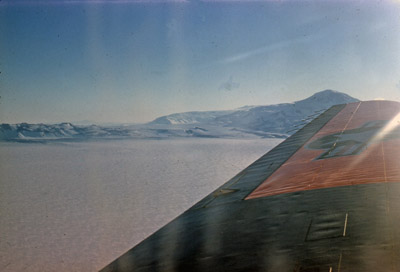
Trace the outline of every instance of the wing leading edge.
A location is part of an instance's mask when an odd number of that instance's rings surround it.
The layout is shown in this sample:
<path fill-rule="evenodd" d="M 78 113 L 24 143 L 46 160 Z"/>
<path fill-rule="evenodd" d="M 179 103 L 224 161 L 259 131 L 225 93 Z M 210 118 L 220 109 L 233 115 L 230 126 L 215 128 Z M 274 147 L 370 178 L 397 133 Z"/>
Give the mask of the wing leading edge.
<path fill-rule="evenodd" d="M 101 271 L 305 271 L 400 271 L 400 231 L 397 226 L 400 222 L 400 169 L 398 161 L 400 153 L 400 103 L 387 101 L 370 101 L 334 106 L 286 140 L 171 222 L 107 266 Z"/>

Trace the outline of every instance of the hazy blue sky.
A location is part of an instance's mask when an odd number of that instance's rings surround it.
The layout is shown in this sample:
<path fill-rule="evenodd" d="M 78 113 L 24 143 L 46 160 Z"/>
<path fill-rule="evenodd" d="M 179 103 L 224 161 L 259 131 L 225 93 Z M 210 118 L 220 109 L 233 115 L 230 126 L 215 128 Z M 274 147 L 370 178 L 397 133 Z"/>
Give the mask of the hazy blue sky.
<path fill-rule="evenodd" d="M 66 1 L 2 0 L 0 6 L 0 122 L 53 122 L 87 120 L 110 122 L 144 122 L 165 114 L 184 111 L 230 109 L 246 105 L 269 104 L 299 100 L 328 88 L 344 92 L 363 100 L 382 98 L 400 101 L 400 1 L 394 1 L 154 1 L 86 1 L 76 0 Z"/>

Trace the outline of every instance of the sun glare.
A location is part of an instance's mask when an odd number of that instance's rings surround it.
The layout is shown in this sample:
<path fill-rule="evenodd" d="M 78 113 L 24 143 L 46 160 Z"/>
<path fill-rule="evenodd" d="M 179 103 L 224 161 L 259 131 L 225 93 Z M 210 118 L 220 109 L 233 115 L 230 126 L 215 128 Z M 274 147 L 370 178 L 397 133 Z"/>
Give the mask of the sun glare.
<path fill-rule="evenodd" d="M 371 142 L 381 141 L 390 133 L 400 125 L 400 113 L 398 113 L 395 117 L 390 120 L 387 125 L 384 126 L 373 138 Z"/>

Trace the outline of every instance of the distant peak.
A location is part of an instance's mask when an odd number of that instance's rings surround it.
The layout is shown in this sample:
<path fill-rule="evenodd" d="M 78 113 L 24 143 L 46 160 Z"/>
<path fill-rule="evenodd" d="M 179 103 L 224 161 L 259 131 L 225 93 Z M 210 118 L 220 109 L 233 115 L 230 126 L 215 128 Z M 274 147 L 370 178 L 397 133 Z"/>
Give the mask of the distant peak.
<path fill-rule="evenodd" d="M 328 89 L 321 91 L 314 94 L 305 100 L 311 99 L 315 100 L 316 99 L 329 99 L 333 98 L 338 99 L 342 99 L 349 100 L 349 102 L 353 102 L 360 101 L 357 99 L 352 97 L 345 93 L 334 90 Z"/>
<path fill-rule="evenodd" d="M 322 91 L 316 93 L 316 94 L 319 93 L 341 93 L 338 91 L 330 89 L 327 89 Z"/>
<path fill-rule="evenodd" d="M 322 91 L 321 91 L 314 94 L 313 96 L 329 95 L 338 94 L 344 94 L 344 95 L 346 94 L 335 90 L 327 89 Z"/>

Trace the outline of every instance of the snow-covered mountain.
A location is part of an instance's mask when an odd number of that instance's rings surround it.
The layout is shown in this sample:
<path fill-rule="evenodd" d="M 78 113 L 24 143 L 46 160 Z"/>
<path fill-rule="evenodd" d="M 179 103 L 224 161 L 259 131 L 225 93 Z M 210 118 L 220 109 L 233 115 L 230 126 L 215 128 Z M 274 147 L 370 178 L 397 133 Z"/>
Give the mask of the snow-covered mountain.
<path fill-rule="evenodd" d="M 58 139 L 79 138 L 83 139 L 88 138 L 100 138 L 109 137 L 120 138 L 130 136 L 130 130 L 124 127 L 102 127 L 94 125 L 86 126 L 79 126 L 68 123 L 63 123 L 51 125 L 45 124 L 33 124 L 22 123 L 13 125 L 5 124 L 0 124 L 0 140 L 32 140 L 36 139 L 51 140 Z"/>
<path fill-rule="evenodd" d="M 157 118 L 149 124 L 195 124 L 199 126 L 203 125 L 211 125 L 236 128 L 246 131 L 263 132 L 270 132 L 282 134 L 290 134 L 290 130 L 294 131 L 296 127 L 303 125 L 314 118 L 325 110 L 336 104 L 343 104 L 360 101 L 344 93 L 331 90 L 326 90 L 317 93 L 306 99 L 290 103 L 285 103 L 273 105 L 261 106 L 250 106 L 242 107 L 238 109 L 230 111 L 194 112 L 189 112 L 169 115 Z"/>
<path fill-rule="evenodd" d="M 24 123 L 11 125 L 5 124 L 0 124 L 0 140 L 13 141 L 27 141 L 69 139 L 94 139 L 149 138 L 190 137 L 248 138 L 253 137 L 286 137 L 292 134 L 321 113 L 333 105 L 349 103 L 359 101 L 346 94 L 330 90 L 326 90 L 317 93 L 306 99 L 290 103 L 262 106 L 247 106 L 227 111 L 210 111 L 177 113 L 160 117 L 149 123 L 140 125 L 122 126 L 76 125 L 69 123 L 64 123 L 51 125 L 47 124 L 28 124 Z"/>
<path fill-rule="evenodd" d="M 226 115 L 234 112 L 234 109 L 229 111 L 205 111 L 201 112 L 201 111 L 192 112 L 176 113 L 169 115 L 160 117 L 149 123 L 150 124 L 163 124 L 172 125 L 183 124 L 212 123 L 218 117 Z"/>

